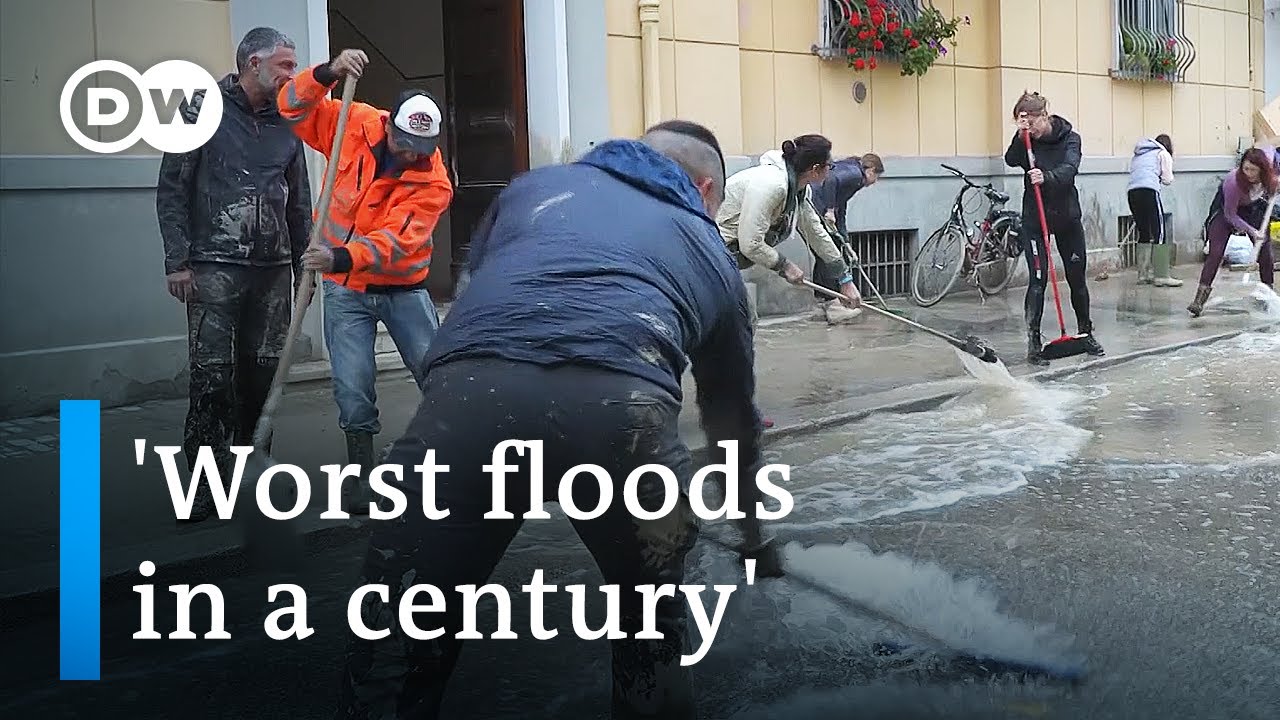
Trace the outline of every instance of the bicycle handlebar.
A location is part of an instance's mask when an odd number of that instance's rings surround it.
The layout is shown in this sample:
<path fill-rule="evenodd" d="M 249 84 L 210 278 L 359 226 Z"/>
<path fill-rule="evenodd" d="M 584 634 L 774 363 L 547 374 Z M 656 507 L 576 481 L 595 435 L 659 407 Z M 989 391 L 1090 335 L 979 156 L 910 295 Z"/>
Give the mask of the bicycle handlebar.
<path fill-rule="evenodd" d="M 990 182 L 986 185 L 979 185 L 973 182 L 965 173 L 954 167 L 944 163 L 940 163 L 941 167 L 951 172 L 963 180 L 969 186 L 978 189 L 990 190 L 994 188 Z"/>

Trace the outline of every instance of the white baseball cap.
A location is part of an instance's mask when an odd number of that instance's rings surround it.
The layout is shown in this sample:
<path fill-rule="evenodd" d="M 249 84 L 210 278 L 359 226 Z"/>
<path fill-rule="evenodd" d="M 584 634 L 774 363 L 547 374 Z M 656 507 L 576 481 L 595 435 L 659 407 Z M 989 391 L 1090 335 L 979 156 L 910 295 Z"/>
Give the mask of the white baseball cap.
<path fill-rule="evenodd" d="M 442 117 L 441 110 L 433 98 L 423 90 L 409 90 L 402 93 L 396 107 L 392 113 L 392 122 L 396 143 L 407 147 L 415 152 L 426 155 L 434 153 L 438 146 Z"/>

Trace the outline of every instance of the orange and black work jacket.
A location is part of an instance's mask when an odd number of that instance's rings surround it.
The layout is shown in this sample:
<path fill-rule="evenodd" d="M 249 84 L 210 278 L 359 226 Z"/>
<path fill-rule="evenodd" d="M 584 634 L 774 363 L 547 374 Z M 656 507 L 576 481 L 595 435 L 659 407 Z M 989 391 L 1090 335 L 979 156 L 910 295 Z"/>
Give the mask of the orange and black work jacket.
<path fill-rule="evenodd" d="M 439 149 L 424 163 L 402 168 L 392 167 L 385 125 L 389 112 L 354 101 L 349 110 L 328 217 L 314 219 L 322 225 L 322 236 L 334 250 L 334 267 L 324 277 L 361 293 L 425 288 L 433 249 L 432 235 L 439 219 L 452 201 L 453 189 Z M 278 97 L 279 111 L 303 142 L 330 158 L 342 102 L 326 97 L 336 79 L 324 64 L 304 70 L 282 88 Z"/>

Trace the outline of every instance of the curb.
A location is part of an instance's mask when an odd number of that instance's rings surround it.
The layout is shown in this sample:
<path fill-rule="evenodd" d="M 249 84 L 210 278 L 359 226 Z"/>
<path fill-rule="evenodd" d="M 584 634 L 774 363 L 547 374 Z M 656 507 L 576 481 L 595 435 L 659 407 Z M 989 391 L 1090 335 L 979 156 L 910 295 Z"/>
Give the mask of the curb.
<path fill-rule="evenodd" d="M 1246 334 L 1274 329 L 1280 325 L 1274 321 L 1267 321 L 1256 325 L 1198 338 L 1112 356 L 1106 356 L 1063 368 L 1045 370 L 1030 374 L 1024 377 L 1038 381 L 1062 379 L 1080 373 L 1104 368 L 1156 355 L 1165 354 L 1188 348 L 1209 345 Z"/>
<path fill-rule="evenodd" d="M 840 412 L 765 430 L 764 445 L 861 420 L 876 414 L 893 413 L 902 414 L 929 411 L 964 393 L 977 380 L 958 378 L 948 382 L 964 383 L 965 387 L 940 391 L 924 396 L 850 411 Z M 1248 333 L 1277 328 L 1280 323 L 1269 321 L 1245 328 L 1087 361 L 1068 367 L 1027 374 L 1019 378 L 1041 382 L 1062 379 L 1074 375 L 1193 347 L 1210 345 Z M 180 582 L 196 583 L 202 579 L 213 582 L 216 578 L 252 572 L 252 568 L 242 546 L 217 549 L 207 554 L 158 565 L 156 575 L 149 579 L 152 584 L 163 585 L 165 575 L 181 576 Z M 0 598 L 0 627 L 9 627 L 27 620 L 57 613 L 59 588 L 52 587 Z M 366 521 L 357 521 L 340 524 L 328 524 L 301 532 L 301 538 L 307 556 L 365 538 L 369 530 Z M 129 595 L 139 578 L 133 571 L 123 571 L 104 576 L 100 588 L 101 602 Z M 704 443 L 689 448 L 698 464 L 707 464 L 709 447 Z"/>

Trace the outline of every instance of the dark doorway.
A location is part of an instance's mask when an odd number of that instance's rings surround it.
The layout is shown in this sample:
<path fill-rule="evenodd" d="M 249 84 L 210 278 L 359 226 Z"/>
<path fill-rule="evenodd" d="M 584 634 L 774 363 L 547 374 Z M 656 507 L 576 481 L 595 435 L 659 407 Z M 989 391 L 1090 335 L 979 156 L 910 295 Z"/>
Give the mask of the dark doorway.
<path fill-rule="evenodd" d="M 465 269 L 468 262 L 472 231 L 493 200 L 514 176 L 529 169 L 523 15 L 523 3 L 516 0 L 443 0 L 446 88 L 449 99 L 450 160 L 454 174 L 455 195 L 451 208 L 450 298 L 465 287 Z"/>

